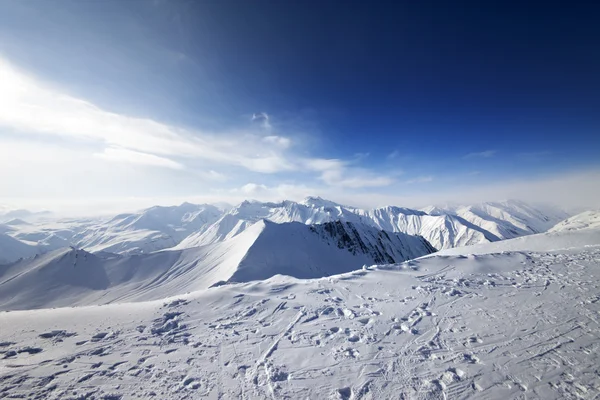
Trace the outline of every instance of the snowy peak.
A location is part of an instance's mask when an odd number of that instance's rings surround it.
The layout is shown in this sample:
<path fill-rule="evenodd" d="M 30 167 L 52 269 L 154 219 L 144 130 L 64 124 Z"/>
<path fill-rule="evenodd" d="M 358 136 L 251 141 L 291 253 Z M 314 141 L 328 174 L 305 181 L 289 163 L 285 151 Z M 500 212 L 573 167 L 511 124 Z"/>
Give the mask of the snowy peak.
<path fill-rule="evenodd" d="M 337 247 L 346 249 L 353 254 L 361 253 L 370 255 L 375 263 L 379 264 L 384 263 L 396 263 L 419 257 L 419 254 L 429 254 L 437 251 L 431 244 L 421 237 L 400 233 L 394 233 L 381 230 L 365 225 L 339 221 L 334 221 L 318 225 L 312 225 L 309 229 L 323 237 L 332 238 Z"/>
<path fill-rule="evenodd" d="M 205 245 L 234 237 L 260 219 L 265 219 L 276 223 L 299 222 L 309 225 L 338 221 L 343 221 L 368 225 L 389 232 L 398 232 L 422 236 L 437 249 L 443 249 L 490 242 L 544 231 L 559 221 L 555 213 L 548 215 L 522 202 L 512 200 L 506 202 L 488 203 L 444 209 L 431 207 L 426 208 L 431 214 L 425 211 L 393 206 L 365 210 L 343 206 L 317 197 L 309 197 L 300 203 L 285 201 L 278 203 L 264 203 L 256 201 L 247 201 L 243 202 L 225 214 L 212 226 L 203 228 L 181 241 L 176 248 L 186 248 Z"/>
<path fill-rule="evenodd" d="M 431 253 L 435 250 L 424 238 L 402 234 L 388 233 L 366 225 L 338 221 L 309 226 L 296 222 L 278 224 L 267 220 L 261 220 L 251 228 L 257 235 L 248 252 L 229 281 L 240 282 L 265 279 L 278 274 L 302 278 L 316 278 L 354 270 L 366 265 L 384 262 L 400 262 Z"/>
<path fill-rule="evenodd" d="M 183 203 L 176 206 L 155 206 L 136 213 L 121 214 L 109 219 L 34 222 L 27 224 L 1 225 L 0 231 L 26 243 L 36 243 L 46 251 L 70 245 L 93 252 L 101 251 L 122 254 L 142 254 L 169 249 L 182 249 L 203 246 L 228 240 L 238 235 L 261 219 L 265 219 L 277 223 L 299 222 L 307 225 L 322 224 L 335 221 L 341 221 L 370 226 L 379 230 L 423 236 L 437 250 L 494 241 L 545 231 L 568 216 L 564 213 L 549 208 L 533 207 L 518 201 L 483 203 L 467 206 L 451 206 L 429 207 L 422 210 L 391 206 L 365 210 L 346 206 L 318 197 L 308 197 L 300 202 L 289 201 L 273 202 L 245 201 L 225 211 L 215 205 Z"/>
<path fill-rule="evenodd" d="M 300 204 L 308 206 L 314 208 L 328 208 L 345 207 L 340 204 L 332 201 L 326 200 L 318 196 L 308 196 L 301 201 Z"/>

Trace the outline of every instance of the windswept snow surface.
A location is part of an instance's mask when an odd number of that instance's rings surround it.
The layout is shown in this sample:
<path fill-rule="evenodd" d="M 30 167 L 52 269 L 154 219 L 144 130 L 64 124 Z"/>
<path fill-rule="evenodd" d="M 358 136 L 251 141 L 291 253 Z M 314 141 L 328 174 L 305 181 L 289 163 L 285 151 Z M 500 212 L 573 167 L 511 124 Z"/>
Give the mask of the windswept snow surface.
<path fill-rule="evenodd" d="M 40 256 L 0 267 L 0 310 L 27 309 L 110 303 L 114 302 L 154 300 L 206 288 L 227 282 L 244 282 L 269 278 L 279 273 L 299 278 L 316 278 L 355 270 L 366 264 L 400 262 L 429 254 L 435 250 L 423 238 L 402 234 L 386 233 L 365 225 L 337 222 L 309 226 L 299 223 L 276 224 L 263 219 L 232 239 L 196 248 L 128 256 L 105 253 L 94 254 L 71 248 L 57 250 Z"/>
<path fill-rule="evenodd" d="M 164 399 L 211 398 L 448 399 L 591 399 L 600 397 L 600 249 L 596 231 L 587 229 L 517 238 L 534 243 L 537 251 L 514 251 L 515 240 L 492 244 L 492 254 L 470 255 L 436 255 L 403 263 L 376 266 L 324 278 L 303 280 L 279 275 L 260 281 L 225 285 L 157 301 L 47 310 L 0 312 L 0 398 L 120 399 L 151 398 Z"/>

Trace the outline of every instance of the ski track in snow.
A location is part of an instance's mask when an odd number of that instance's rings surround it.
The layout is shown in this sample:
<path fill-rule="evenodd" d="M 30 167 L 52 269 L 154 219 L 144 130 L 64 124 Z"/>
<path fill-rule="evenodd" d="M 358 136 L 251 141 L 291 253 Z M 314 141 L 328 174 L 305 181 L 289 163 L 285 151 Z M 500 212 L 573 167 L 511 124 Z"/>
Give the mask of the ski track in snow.
<path fill-rule="evenodd" d="M 100 306 L 0 313 L 0 397 L 40 399 L 116 399 L 255 398 L 288 399 L 311 398 L 350 399 L 522 399 L 591 399 L 600 397 L 600 248 L 588 248 L 563 252 L 511 253 L 476 256 L 435 257 L 312 280 L 301 280 L 277 276 L 266 281 L 224 286 L 161 301 Z"/>

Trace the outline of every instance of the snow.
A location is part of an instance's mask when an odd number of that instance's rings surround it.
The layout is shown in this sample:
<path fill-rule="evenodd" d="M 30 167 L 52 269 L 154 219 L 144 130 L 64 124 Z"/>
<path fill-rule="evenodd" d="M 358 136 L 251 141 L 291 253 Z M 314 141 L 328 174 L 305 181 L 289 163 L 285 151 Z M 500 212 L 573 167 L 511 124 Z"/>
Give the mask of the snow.
<path fill-rule="evenodd" d="M 549 232 L 553 232 L 570 231 L 584 229 L 596 229 L 600 228 L 600 211 L 586 211 L 560 222 L 550 229 Z"/>
<path fill-rule="evenodd" d="M 568 217 L 567 213 L 547 205 L 532 206 L 516 199 L 499 202 L 488 202 L 463 206 L 452 205 L 436 207 L 432 206 L 425 208 L 430 215 L 452 215 L 479 227 L 484 229 L 499 239 L 509 239 L 530 234 L 541 233 L 546 231 L 558 222 Z"/>
<path fill-rule="evenodd" d="M 250 200 L 231 208 L 184 203 L 173 207 L 157 207 L 109 218 L 47 220 L 11 215 L 0 228 L 0 304 L 0 398 L 90 399 L 287 398 L 371 399 L 395 398 L 414 399 L 599 398 L 600 386 L 600 215 L 594 210 L 567 218 L 561 211 L 511 201 L 459 206 L 431 207 L 421 210 L 388 206 L 365 211 L 312 196 L 301 202 L 264 203 Z"/>
<path fill-rule="evenodd" d="M 521 237 L 504 241 L 463 247 L 461 248 L 447 249 L 434 253 L 438 255 L 488 254 L 493 253 L 523 251 L 538 251 L 536 252 L 567 250 L 575 248 L 600 246 L 600 230 L 591 229 L 587 231 L 580 230 L 568 232 L 551 232 Z"/>
<path fill-rule="evenodd" d="M 230 210 L 211 226 L 193 233 L 178 244 L 176 248 L 186 248 L 204 245 L 228 239 L 235 236 L 259 220 L 264 219 L 279 223 L 293 221 L 308 224 L 317 224 L 339 220 L 365 224 L 391 232 L 399 232 L 422 236 L 438 249 L 443 249 L 490 242 L 545 231 L 565 216 L 555 213 L 547 214 L 524 203 L 515 201 L 500 203 L 485 203 L 475 206 L 465 207 L 454 213 L 430 207 L 431 215 L 424 211 L 391 206 L 366 210 L 342 205 L 316 197 L 309 197 L 299 203 L 288 201 L 277 203 L 263 203 L 255 201 L 246 201 Z M 528 229 L 530 225 L 536 228 Z"/>
<path fill-rule="evenodd" d="M 0 233 L 0 264 L 5 263 L 13 262 L 21 258 L 27 258 L 33 256 L 39 252 L 38 248 L 18 240 L 4 233 Z"/>
<path fill-rule="evenodd" d="M 30 259 L 0 267 L 0 310 L 8 310 L 98 304 L 127 301 L 145 301 L 173 296 L 227 282 L 243 282 L 265 279 L 278 273 L 301 278 L 315 278 L 354 270 L 365 264 L 406 261 L 435 251 L 423 238 L 402 234 L 385 233 L 367 226 L 340 222 L 309 226 L 299 223 L 277 224 L 262 220 L 230 240 L 194 248 L 128 256 L 105 253 L 94 254 L 73 248 L 61 249 Z"/>
<path fill-rule="evenodd" d="M 452 249 L 417 260 L 369 267 L 318 279 L 299 279 L 279 274 L 265 280 L 223 285 L 155 301 L 69 308 L 0 312 L 0 391 L 1 397 L 126 399 L 137 398 L 178 399 L 207 397 L 211 398 L 452 399 L 470 398 L 493 399 L 522 398 L 560 399 L 600 397 L 600 376 L 596 370 L 600 362 L 600 233 L 592 228 L 533 235 L 479 246 L 479 254 L 473 254 L 473 248 Z M 246 238 L 258 251 L 249 258 L 257 257 L 279 232 L 267 232 L 277 224 L 260 221 L 237 236 L 214 247 Z M 299 223 L 282 225 L 291 231 L 286 238 L 279 238 L 269 250 L 287 241 L 303 242 L 306 227 Z M 86 257 L 86 253 L 71 250 L 51 255 L 55 260 L 67 257 Z M 178 253 L 165 251 L 139 258 Z M 162 282 L 147 290 L 162 290 Z"/>
<path fill-rule="evenodd" d="M 367 210 L 343 205 L 317 197 L 308 197 L 301 202 L 285 201 L 277 203 L 245 201 L 234 207 L 223 205 L 196 205 L 188 203 L 170 207 L 155 206 L 136 213 L 122 214 L 109 218 L 23 220 L 26 224 L 2 224 L 0 231 L 28 244 L 36 245 L 46 252 L 68 246 L 80 248 L 90 252 L 109 252 L 127 255 L 150 253 L 167 249 L 183 249 L 203 246 L 231 239 L 259 221 L 265 219 L 276 223 L 299 222 L 309 225 L 318 224 L 340 220 L 355 223 L 365 224 L 381 230 L 422 236 L 438 249 L 443 249 L 496 241 L 544 231 L 568 216 L 562 212 L 542 207 L 532 207 L 521 202 L 485 203 L 468 206 L 427 207 L 427 211 L 391 206 Z M 38 215 L 21 209 L 16 215 Z"/>

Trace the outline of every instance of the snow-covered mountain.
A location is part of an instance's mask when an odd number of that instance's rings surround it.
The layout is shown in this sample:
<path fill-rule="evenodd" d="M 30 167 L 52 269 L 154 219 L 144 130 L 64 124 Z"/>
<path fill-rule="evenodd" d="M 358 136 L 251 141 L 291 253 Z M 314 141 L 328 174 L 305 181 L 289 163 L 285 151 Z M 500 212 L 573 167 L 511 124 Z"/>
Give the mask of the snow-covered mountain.
<path fill-rule="evenodd" d="M 6 234 L 0 232 L 0 264 L 13 262 L 21 258 L 26 258 L 31 257 L 40 252 L 40 249 L 36 246 L 25 243 Z"/>
<path fill-rule="evenodd" d="M 103 224 L 91 227 L 77 235 L 75 247 L 84 248 L 90 251 L 105 251 L 125 254 L 130 253 L 146 253 L 172 247 L 176 245 L 189 234 L 213 223 L 220 217 L 221 211 L 216 207 L 208 204 L 196 205 L 188 203 L 184 203 L 178 206 L 165 207 L 161 206 L 152 207 L 139 213 L 125 214 L 118 215 Z"/>
<path fill-rule="evenodd" d="M 322 268 L 328 258 L 353 257 L 352 252 L 362 249 L 358 240 L 347 242 L 353 226 L 370 254 L 379 246 L 370 246 L 389 234 L 340 222 L 318 225 L 258 221 L 237 236 L 205 247 L 132 256 L 96 255 L 73 249 L 38 256 L 36 266 L 20 263 L 0 271 L 0 296 L 14 295 L 5 308 L 23 308 L 65 304 L 62 295 L 74 304 L 113 303 L 101 306 L 0 312 L 0 392 L 4 398 L 85 398 L 108 399 L 153 398 L 169 400 L 193 398 L 215 398 L 446 399 L 592 399 L 600 397 L 598 378 L 600 328 L 597 317 L 600 312 L 600 231 L 587 226 L 452 249 L 407 262 L 373 266 L 320 279 L 298 279 L 280 274 L 265 280 L 222 285 L 156 301 L 134 302 L 129 301 L 153 298 L 152 293 L 167 295 L 174 289 L 194 290 L 195 274 L 231 277 L 238 273 L 254 274 L 268 268 L 272 261 L 302 264 Z M 185 261 L 213 256 L 214 266 Z M 320 249 L 314 258 L 302 253 L 307 249 Z M 219 264 L 222 257 L 232 257 L 228 265 Z M 243 248 L 234 258 L 230 253 Z"/>
<path fill-rule="evenodd" d="M 166 207 L 154 207 L 135 213 L 121 214 L 111 218 L 79 219 L 3 224 L 0 231 L 28 244 L 36 244 L 45 252 L 71 245 L 92 252 L 104 251 L 122 254 L 144 254 L 171 248 L 179 250 L 207 245 L 229 240 L 261 220 L 265 219 L 276 223 L 297 222 L 310 225 L 341 221 L 367 225 L 381 230 L 422 236 L 438 250 L 501 240 L 544 231 L 566 217 L 564 213 L 558 211 L 529 206 L 521 202 L 513 201 L 462 206 L 428 207 L 425 211 L 391 206 L 365 210 L 340 204 L 317 197 L 309 197 L 300 202 L 286 201 L 278 203 L 247 201 L 230 208 L 184 203 L 178 206 Z"/>
<path fill-rule="evenodd" d="M 498 202 L 489 202 L 463 206 L 450 205 L 425 207 L 425 210 L 430 214 L 455 216 L 483 229 L 501 240 L 537 233 L 545 232 L 557 223 L 569 216 L 566 212 L 546 205 L 541 205 L 534 207 L 521 201 L 513 200 Z"/>
<path fill-rule="evenodd" d="M 556 212 L 546 213 L 520 202 L 488 203 L 448 210 L 429 207 L 431 214 L 424 211 L 391 206 L 365 210 L 342 205 L 315 197 L 310 197 L 299 203 L 288 201 L 277 203 L 266 203 L 246 201 L 227 212 L 213 225 L 192 234 L 180 242 L 175 248 L 188 248 L 218 242 L 235 236 L 260 219 L 267 219 L 276 223 L 296 221 L 308 224 L 317 224 L 339 220 L 365 224 L 390 232 L 399 232 L 422 236 L 438 249 L 443 249 L 501 240 L 544 231 L 567 216 Z"/>
<path fill-rule="evenodd" d="M 0 222 L 4 222 L 14 220 L 36 220 L 42 218 L 47 218 L 52 216 L 52 213 L 48 211 L 33 212 L 25 209 L 18 209 L 14 210 L 7 210 L 0 213 Z"/>
<path fill-rule="evenodd" d="M 213 224 L 192 234 L 183 240 L 176 248 L 187 248 L 205 245 L 229 239 L 244 231 L 258 221 L 265 219 L 276 223 L 297 222 L 309 225 L 342 220 L 347 221 L 360 222 L 356 215 L 349 209 L 335 203 L 316 198 L 308 198 L 303 202 L 299 203 L 291 201 L 284 201 L 280 203 L 245 201 L 230 210 L 223 215 Z"/>
<path fill-rule="evenodd" d="M 558 223 L 547 232 L 552 232 L 571 231 L 585 229 L 596 229 L 600 228 L 600 211 L 592 210 L 593 211 L 588 211 L 578 214 Z"/>
<path fill-rule="evenodd" d="M 266 220 L 260 220 L 232 239 L 194 248 L 127 256 L 103 253 L 95 254 L 71 248 L 58 250 L 36 257 L 0 267 L 0 309 L 25 309 L 45 307 L 102 304 L 117 301 L 137 301 L 159 299 L 230 282 L 243 282 L 265 279 L 280 274 L 301 278 L 316 278 L 349 271 L 376 263 L 400 262 L 432 253 L 434 249 L 421 237 L 384 232 L 368 226 L 339 221 L 310 226 L 297 222 L 277 224 Z"/>
<path fill-rule="evenodd" d="M 134 213 L 122 214 L 109 218 L 96 218 L 64 219 L 39 221 L 23 224 L 4 224 L 0 226 L 0 230 L 22 241 L 38 244 L 43 250 L 48 251 L 70 246 L 81 248 L 91 252 L 105 251 L 124 254 L 135 254 L 148 253 L 172 247 L 176 245 L 189 234 L 212 224 L 221 216 L 222 210 L 216 206 L 204 204 L 198 205 L 184 203 L 178 206 L 165 207 L 157 206 Z"/>

